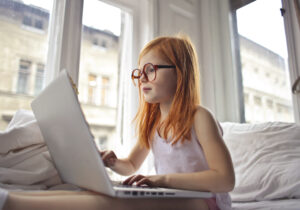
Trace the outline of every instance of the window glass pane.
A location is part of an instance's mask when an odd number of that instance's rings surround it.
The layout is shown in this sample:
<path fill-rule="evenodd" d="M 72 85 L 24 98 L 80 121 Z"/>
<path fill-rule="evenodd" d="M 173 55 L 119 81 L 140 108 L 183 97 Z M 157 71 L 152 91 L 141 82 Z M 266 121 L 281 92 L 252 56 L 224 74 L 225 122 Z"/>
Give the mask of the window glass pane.
<path fill-rule="evenodd" d="M 5 129 L 13 114 L 19 109 L 26 109 L 30 110 L 30 104 L 34 97 L 43 87 L 43 82 L 44 66 L 46 62 L 48 47 L 48 33 L 49 19 L 53 4 L 53 0 L 25 0 L 21 1 L 5 0 L 0 0 L 0 86 L 0 130 Z"/>
<path fill-rule="evenodd" d="M 116 135 L 117 116 L 118 104 L 117 105 L 118 95 L 119 72 L 120 48 L 122 33 L 121 29 L 123 12 L 118 8 L 102 2 L 98 0 L 84 1 L 82 37 L 81 44 L 80 66 L 79 81 L 79 99 L 97 145 L 102 149 L 113 149 L 116 144 L 121 144 L 119 139 Z"/>
<path fill-rule="evenodd" d="M 245 115 L 246 122 L 256 122 L 277 121 L 294 122 L 289 76 L 287 58 L 287 50 L 283 19 L 280 12 L 281 4 L 281 0 L 259 0 L 245 6 L 237 10 L 237 20 L 240 46 L 240 50 L 244 93 Z"/>

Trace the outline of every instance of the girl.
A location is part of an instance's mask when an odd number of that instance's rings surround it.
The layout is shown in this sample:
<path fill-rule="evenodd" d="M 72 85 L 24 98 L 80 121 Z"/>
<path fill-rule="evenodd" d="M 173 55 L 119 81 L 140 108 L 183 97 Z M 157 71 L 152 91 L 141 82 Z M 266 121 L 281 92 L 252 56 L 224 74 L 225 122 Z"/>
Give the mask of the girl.
<path fill-rule="evenodd" d="M 152 176 L 134 175 L 125 180 L 124 184 L 148 185 L 155 187 L 168 187 L 182 189 L 214 192 L 216 196 L 211 199 L 206 199 L 202 207 L 208 209 L 230 209 L 231 203 L 228 192 L 234 188 L 235 178 L 231 157 L 223 141 L 221 128 L 209 111 L 200 105 L 199 82 L 199 74 L 196 53 L 192 44 L 187 37 L 160 37 L 153 40 L 144 47 L 139 56 L 139 68 L 132 71 L 132 81 L 139 89 L 140 105 L 135 120 L 137 124 L 138 136 L 138 141 L 127 159 L 118 159 L 113 151 L 102 151 L 101 155 L 105 165 L 121 175 L 129 175 L 138 170 L 151 149 L 154 155 L 156 175 Z"/>
<path fill-rule="evenodd" d="M 157 175 L 152 176 L 134 175 L 125 180 L 124 184 L 148 185 L 158 187 L 168 187 L 182 189 L 214 192 L 214 197 L 210 199 L 128 199 L 111 198 L 103 195 L 88 192 L 69 192 L 61 191 L 37 193 L 10 193 L 3 209 L 127 209 L 165 209 L 199 209 L 219 209 L 224 210 L 231 209 L 231 202 L 228 193 L 234 188 L 235 179 L 233 167 L 230 155 L 222 139 L 222 130 L 210 112 L 200 105 L 199 92 L 199 73 L 197 63 L 197 56 L 192 44 L 187 37 L 159 37 L 147 44 L 140 54 L 139 59 L 139 68 L 132 71 L 132 80 L 139 89 L 140 105 L 135 120 L 137 124 L 138 140 L 128 158 L 119 159 L 113 151 L 102 151 L 101 155 L 105 165 L 121 175 L 132 175 L 142 164 L 151 149 L 153 153 Z"/>

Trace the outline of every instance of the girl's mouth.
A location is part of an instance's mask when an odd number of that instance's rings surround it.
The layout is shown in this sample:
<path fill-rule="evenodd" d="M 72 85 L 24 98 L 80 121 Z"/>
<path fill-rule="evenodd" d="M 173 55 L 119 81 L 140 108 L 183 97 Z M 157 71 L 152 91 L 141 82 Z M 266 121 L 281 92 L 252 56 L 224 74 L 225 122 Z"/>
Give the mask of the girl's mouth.
<path fill-rule="evenodd" d="M 150 88 L 145 88 L 147 87 L 143 88 L 143 92 L 148 92 L 152 89 Z"/>

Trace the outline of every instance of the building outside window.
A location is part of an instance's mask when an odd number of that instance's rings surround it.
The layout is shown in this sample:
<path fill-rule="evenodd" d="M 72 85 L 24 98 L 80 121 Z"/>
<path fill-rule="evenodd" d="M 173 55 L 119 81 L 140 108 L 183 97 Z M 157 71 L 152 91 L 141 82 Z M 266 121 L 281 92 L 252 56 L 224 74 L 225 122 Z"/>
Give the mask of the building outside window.
<path fill-rule="evenodd" d="M 287 59 L 287 50 L 283 19 L 280 12 L 281 4 L 280 0 L 262 0 L 255 1 L 241 8 L 236 11 L 237 17 L 237 24 L 239 36 L 240 52 L 242 68 L 242 75 L 244 95 L 250 96 L 253 98 L 244 97 L 245 117 L 245 121 L 250 123 L 272 121 L 278 121 L 293 122 L 294 118 L 289 80 L 289 73 Z M 280 104 L 279 108 L 273 108 L 273 104 Z M 282 112 L 284 106 L 286 111 Z"/>
<path fill-rule="evenodd" d="M 14 1 L 0 0 L 0 49 L 6 49 L 0 51 L 0 130 L 5 129 L 14 113 L 20 109 L 24 109 L 31 110 L 30 104 L 33 99 L 44 87 L 45 65 L 47 65 L 48 42 L 50 18 L 53 5 L 53 0 L 45 0 L 36 3 L 30 0 L 22 1 Z M 121 10 L 96 0 L 92 1 L 85 1 L 85 11 L 83 18 L 82 45 L 81 51 L 82 57 L 80 69 L 79 87 L 79 98 L 82 103 L 82 107 L 91 126 L 95 139 L 99 139 L 100 136 L 106 136 L 108 145 L 116 131 L 117 101 L 118 94 L 119 48 L 119 39 L 121 32 Z M 94 7 L 98 11 L 103 11 L 108 18 L 101 18 L 104 22 L 112 16 L 117 20 L 116 24 L 118 32 L 108 30 L 109 26 L 105 28 L 92 25 L 101 22 L 100 20 L 95 21 Z M 42 30 L 46 33 L 38 33 L 30 28 Z M 97 40 L 98 47 L 93 47 L 93 40 Z M 93 16 L 87 17 L 86 13 L 91 13 Z M 99 69 L 99 72 L 91 73 L 95 69 Z M 109 75 L 104 77 L 98 77 L 98 75 Z M 106 50 L 101 49 L 105 46 Z"/>
<path fill-rule="evenodd" d="M 81 40 L 80 65 L 79 74 L 79 100 L 82 105 L 84 113 L 89 124 L 97 145 L 100 146 L 99 141 L 101 141 L 101 148 L 108 148 L 113 149 L 116 138 L 117 132 L 116 128 L 117 124 L 117 109 L 119 73 L 120 49 L 120 38 L 122 37 L 121 24 L 121 17 L 122 11 L 118 8 L 102 2 L 98 0 L 84 1 L 82 22 L 83 24 Z M 101 140 L 104 135 L 106 140 Z M 111 19 L 110 23 L 106 20 Z M 105 26 L 111 29 L 105 29 Z M 111 27 L 113 25 L 116 27 Z"/>
<path fill-rule="evenodd" d="M 43 87 L 43 76 L 44 66 L 47 62 L 48 44 L 48 32 L 49 20 L 52 10 L 53 0 L 47 0 L 39 1 L 42 6 L 37 5 L 29 0 L 20 1 L 4 0 L 0 0 L 0 61 L 0 121 L 0 131 L 6 128 L 11 118 L 17 110 L 22 109 L 31 110 L 30 104 L 34 97 Z M 37 33 L 37 30 L 30 30 L 39 28 L 43 27 L 43 33 Z M 42 25 L 38 21 L 36 20 L 42 21 Z"/>

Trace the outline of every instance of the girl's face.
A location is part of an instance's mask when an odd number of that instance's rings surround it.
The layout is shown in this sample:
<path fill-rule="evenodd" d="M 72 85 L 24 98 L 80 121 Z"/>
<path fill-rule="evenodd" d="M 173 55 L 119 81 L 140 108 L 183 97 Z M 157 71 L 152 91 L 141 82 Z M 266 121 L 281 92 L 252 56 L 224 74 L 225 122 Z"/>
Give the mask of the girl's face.
<path fill-rule="evenodd" d="M 176 71 L 175 68 L 160 68 L 156 70 L 156 76 L 155 80 L 150 82 L 145 78 L 144 73 L 140 79 L 140 87 L 141 91 L 144 96 L 146 102 L 151 103 L 162 103 L 171 104 L 176 91 L 177 81 Z M 145 64 L 150 63 L 154 65 L 172 65 L 161 59 L 159 55 L 155 50 L 152 50 L 147 53 L 141 58 L 139 68 L 142 70 Z"/>

